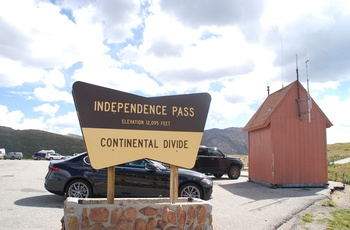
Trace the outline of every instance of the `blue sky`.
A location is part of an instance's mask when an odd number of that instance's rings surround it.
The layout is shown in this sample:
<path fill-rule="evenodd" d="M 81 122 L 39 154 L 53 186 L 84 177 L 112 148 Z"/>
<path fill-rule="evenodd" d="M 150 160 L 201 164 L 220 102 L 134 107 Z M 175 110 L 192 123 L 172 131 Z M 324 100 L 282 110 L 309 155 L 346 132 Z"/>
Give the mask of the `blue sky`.
<path fill-rule="evenodd" d="M 0 125 L 18 129 L 37 129 L 63 134 L 73 133 L 81 135 L 71 92 L 74 81 L 82 81 L 147 97 L 203 92 L 211 93 L 212 101 L 205 129 L 244 126 L 266 98 L 268 83 L 271 93 L 296 80 L 295 68 L 297 54 L 300 79 L 306 89 L 306 60 L 308 60 L 308 74 L 310 82 L 310 94 L 333 124 L 327 131 L 327 143 L 350 142 L 350 67 L 350 2 L 346 0 L 289 1 L 285 0 L 254 1 L 216 0 L 201 1 L 197 0 L 186 1 L 170 0 L 142 1 L 123 0 L 115 1 L 110 0 L 30 1 L 0 1 Z"/>

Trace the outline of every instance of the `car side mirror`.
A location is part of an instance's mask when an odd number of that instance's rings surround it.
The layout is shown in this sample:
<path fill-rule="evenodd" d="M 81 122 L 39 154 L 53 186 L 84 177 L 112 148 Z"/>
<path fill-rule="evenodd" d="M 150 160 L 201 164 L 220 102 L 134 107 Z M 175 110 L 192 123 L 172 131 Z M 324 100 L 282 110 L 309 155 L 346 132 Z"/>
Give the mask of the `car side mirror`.
<path fill-rule="evenodd" d="M 150 163 L 146 165 L 146 169 L 150 171 L 156 171 L 158 169 L 157 166 L 153 165 L 155 164 Z"/>

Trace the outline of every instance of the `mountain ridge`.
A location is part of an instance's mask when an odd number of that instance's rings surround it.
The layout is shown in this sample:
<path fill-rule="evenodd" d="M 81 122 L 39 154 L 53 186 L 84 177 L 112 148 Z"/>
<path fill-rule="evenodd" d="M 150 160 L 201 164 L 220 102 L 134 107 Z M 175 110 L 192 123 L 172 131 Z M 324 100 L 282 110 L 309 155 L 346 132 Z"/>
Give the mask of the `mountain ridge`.
<path fill-rule="evenodd" d="M 221 129 L 215 128 L 204 131 L 202 139 L 201 144 L 202 145 L 213 147 L 217 147 L 223 152 L 227 154 L 237 154 L 244 155 L 248 154 L 248 133 L 243 131 L 243 128 L 239 127 L 228 127 L 230 128 Z"/>
<path fill-rule="evenodd" d="M 25 159 L 26 158 L 31 158 L 32 154 L 38 151 L 45 149 L 52 149 L 59 153 L 63 155 L 71 155 L 74 153 L 78 153 L 86 151 L 85 145 L 82 139 L 75 138 L 64 135 L 49 132 L 45 131 L 32 129 L 24 130 L 16 130 L 8 127 L 0 126 L 0 148 L 5 148 L 7 152 L 22 152 Z"/>

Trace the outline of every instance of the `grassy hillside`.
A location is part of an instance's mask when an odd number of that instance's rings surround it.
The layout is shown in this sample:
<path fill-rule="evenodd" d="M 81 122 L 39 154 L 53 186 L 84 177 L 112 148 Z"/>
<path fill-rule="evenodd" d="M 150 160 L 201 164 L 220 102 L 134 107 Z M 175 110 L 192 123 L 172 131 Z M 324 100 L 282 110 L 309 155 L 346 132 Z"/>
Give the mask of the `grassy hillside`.
<path fill-rule="evenodd" d="M 83 140 L 81 139 L 71 137 L 43 131 L 39 130 L 16 130 L 6 127 L 0 126 L 0 148 L 5 148 L 7 152 L 15 151 L 22 152 L 25 158 L 31 158 L 32 154 L 43 149 L 52 149 L 59 153 L 63 155 L 72 155 L 73 153 L 77 153 L 86 151 L 85 145 Z"/>
<path fill-rule="evenodd" d="M 350 163 L 339 165 L 333 164 L 334 161 L 350 157 L 350 143 L 335 143 L 337 144 L 333 144 L 327 145 L 327 156 L 329 164 L 328 169 L 328 174 L 329 180 L 335 181 L 339 181 L 348 184 L 350 184 Z"/>
<path fill-rule="evenodd" d="M 338 143 L 334 144 L 328 144 L 327 147 L 327 153 L 328 161 L 331 162 L 341 159 L 345 158 L 350 157 L 350 143 Z"/>

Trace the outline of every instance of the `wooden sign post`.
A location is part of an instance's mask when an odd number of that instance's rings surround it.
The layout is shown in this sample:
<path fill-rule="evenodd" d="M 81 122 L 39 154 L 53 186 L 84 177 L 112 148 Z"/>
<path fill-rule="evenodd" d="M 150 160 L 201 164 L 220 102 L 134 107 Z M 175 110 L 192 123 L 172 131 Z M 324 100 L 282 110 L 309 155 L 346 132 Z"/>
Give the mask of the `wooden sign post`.
<path fill-rule="evenodd" d="M 110 166 L 109 168 L 108 166 L 107 183 L 107 203 L 110 204 L 114 204 L 115 186 L 115 166 Z"/>
<path fill-rule="evenodd" d="M 176 203 L 178 200 L 178 167 L 174 165 L 170 165 L 170 203 Z"/>

